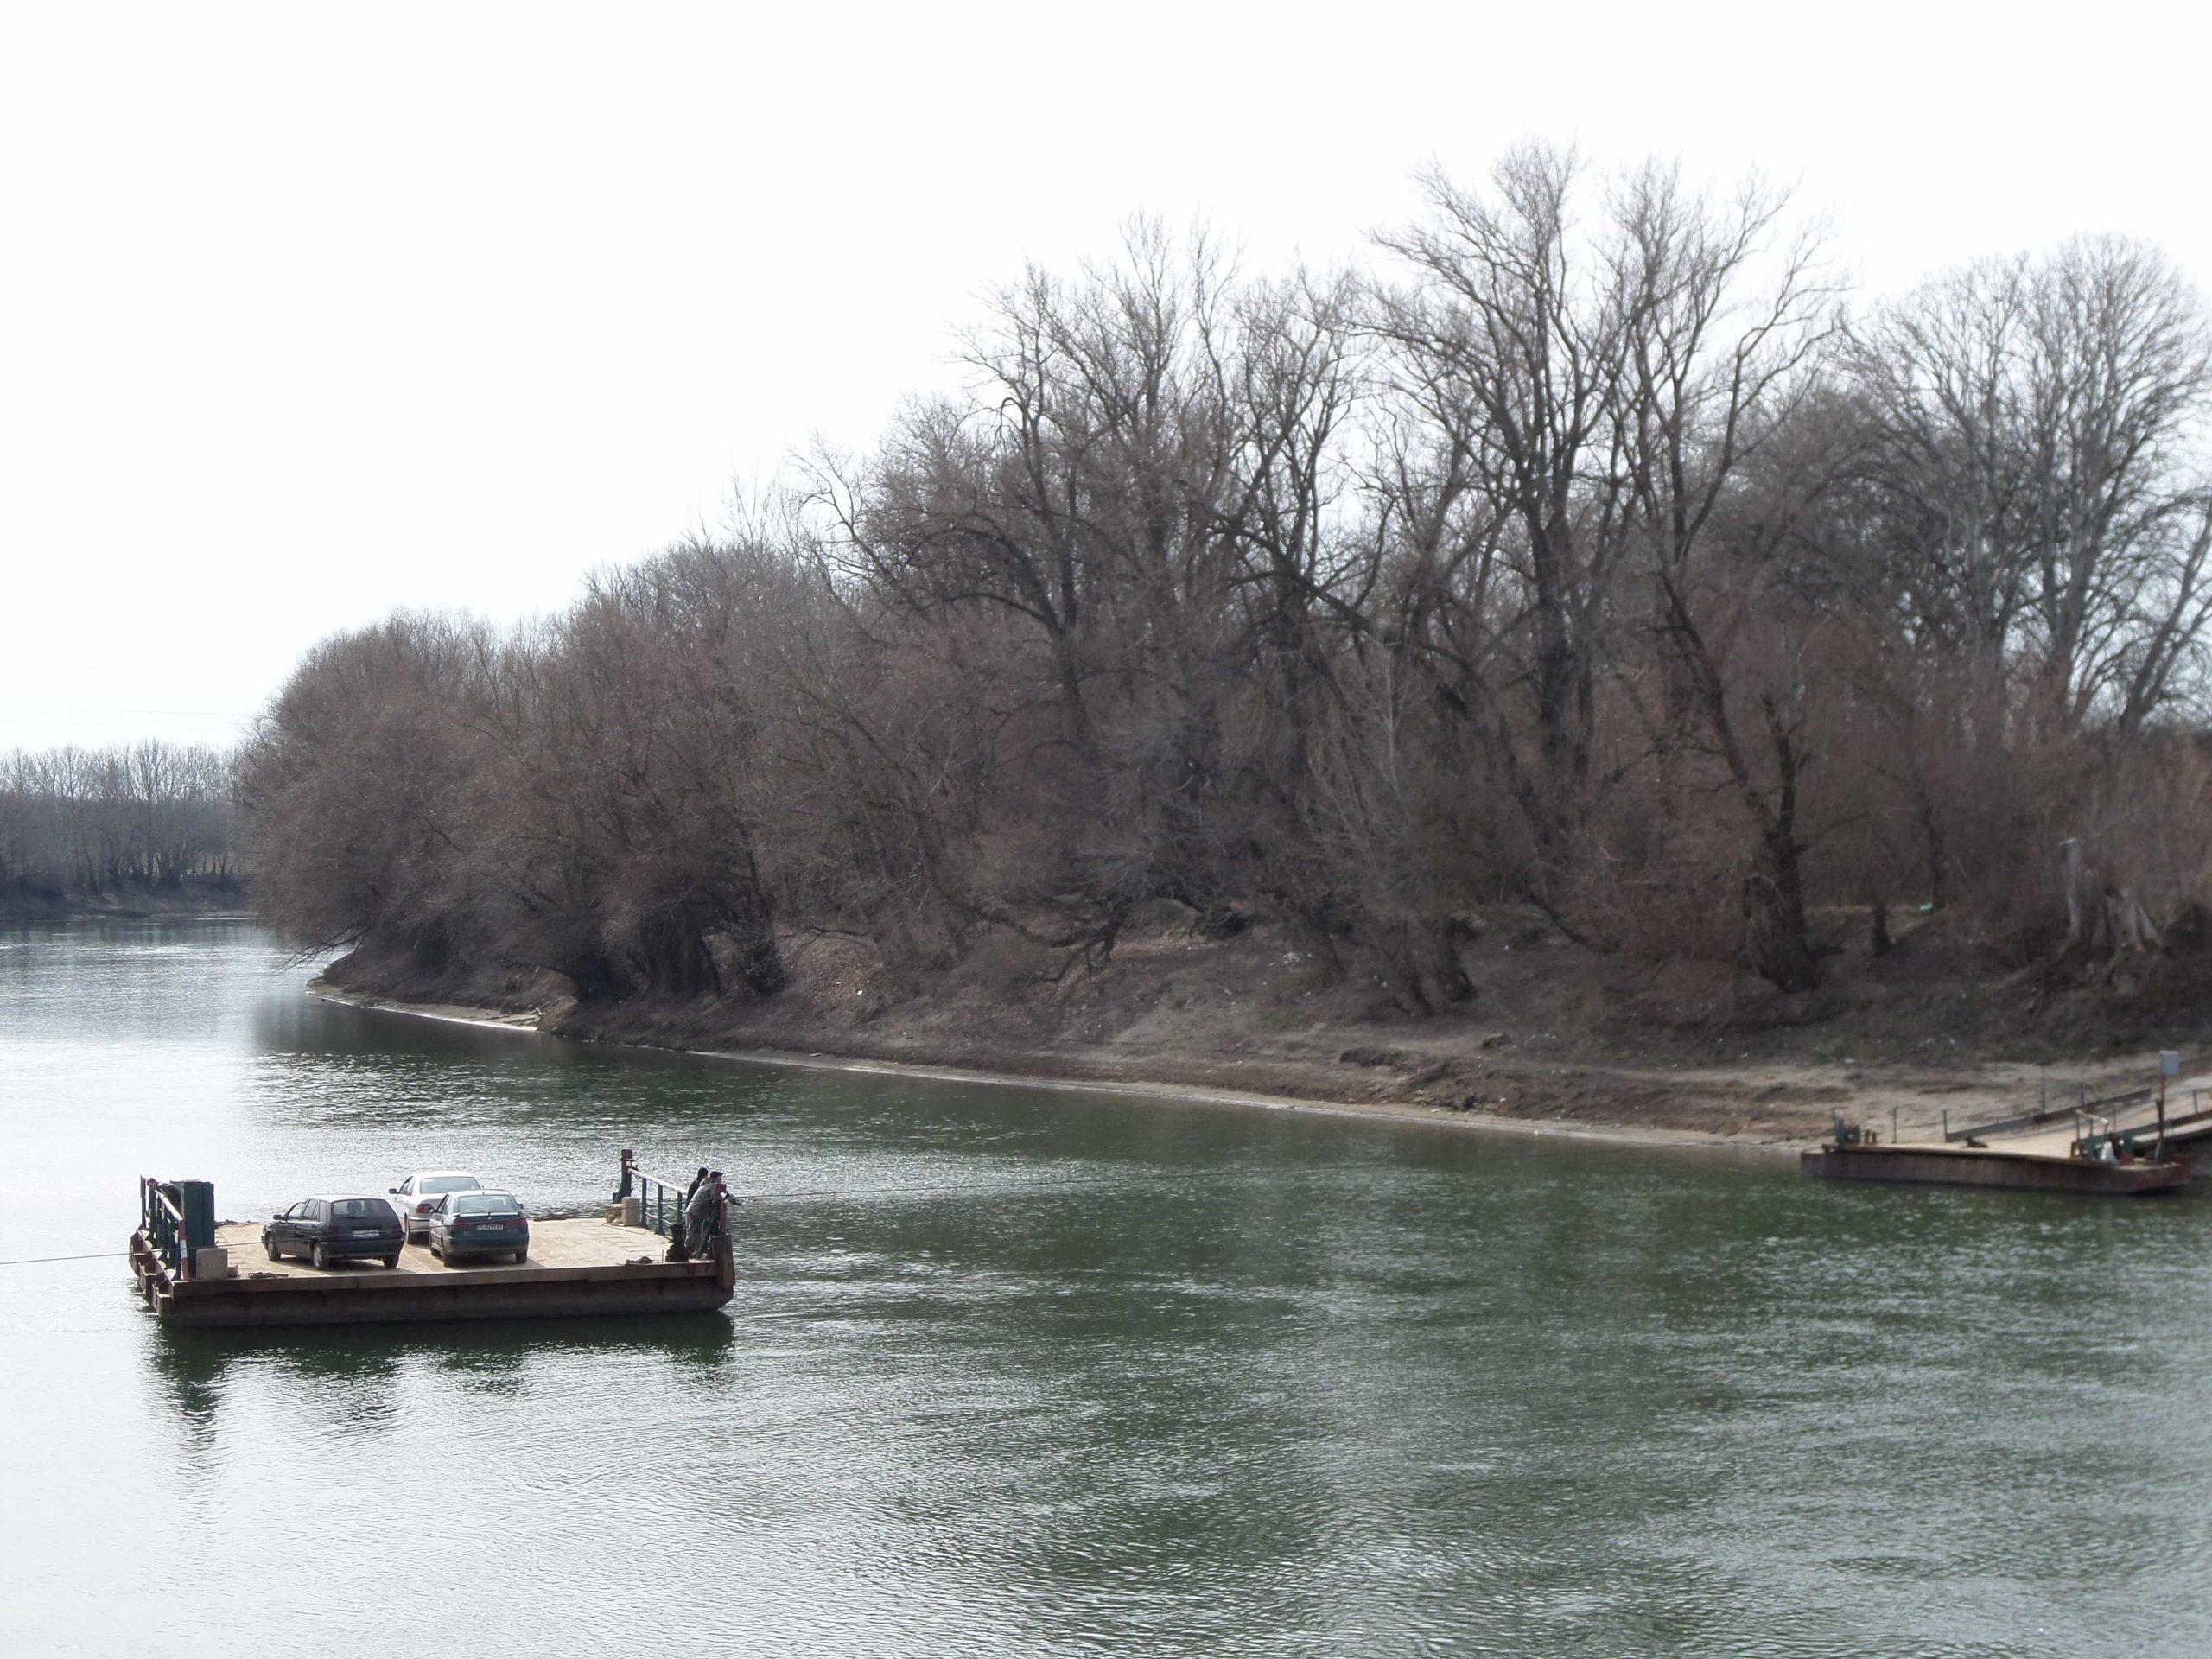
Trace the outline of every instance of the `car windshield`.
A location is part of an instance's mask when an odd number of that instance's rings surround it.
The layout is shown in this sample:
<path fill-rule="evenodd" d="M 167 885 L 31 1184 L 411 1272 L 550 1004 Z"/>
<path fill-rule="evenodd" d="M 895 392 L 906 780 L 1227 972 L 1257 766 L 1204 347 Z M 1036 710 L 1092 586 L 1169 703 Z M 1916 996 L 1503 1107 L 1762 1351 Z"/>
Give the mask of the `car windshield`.
<path fill-rule="evenodd" d="M 390 1208 L 383 1200 L 372 1198 L 345 1198 L 334 1201 L 333 1214 L 338 1219 L 385 1219 L 391 1214 Z"/>
<path fill-rule="evenodd" d="M 505 1195 L 486 1194 L 455 1198 L 450 1207 L 454 1214 L 477 1216 L 513 1216 L 520 1213 L 519 1205 L 513 1198 Z"/>
<path fill-rule="evenodd" d="M 423 1194 L 433 1195 L 479 1189 L 481 1183 L 471 1174 L 452 1174 L 424 1177 L 416 1190 Z"/>

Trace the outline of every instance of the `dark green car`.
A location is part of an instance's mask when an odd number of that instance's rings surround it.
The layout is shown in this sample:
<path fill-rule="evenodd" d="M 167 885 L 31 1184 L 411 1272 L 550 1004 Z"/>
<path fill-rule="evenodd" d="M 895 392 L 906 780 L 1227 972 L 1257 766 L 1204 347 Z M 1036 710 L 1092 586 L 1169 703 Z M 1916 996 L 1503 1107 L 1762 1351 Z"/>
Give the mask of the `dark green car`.
<path fill-rule="evenodd" d="M 318 1268 L 327 1268 L 342 1259 L 376 1259 L 391 1269 L 397 1267 L 404 1238 L 398 1212 L 382 1197 L 335 1196 L 302 1199 L 264 1225 L 263 1247 L 271 1261 L 305 1256 Z"/>
<path fill-rule="evenodd" d="M 510 1255 L 518 1264 L 526 1259 L 529 1245 L 529 1222 L 520 1201 L 512 1194 L 481 1191 L 459 1191 L 441 1196 L 430 1212 L 429 1248 L 433 1255 L 449 1262 L 468 1255 Z"/>

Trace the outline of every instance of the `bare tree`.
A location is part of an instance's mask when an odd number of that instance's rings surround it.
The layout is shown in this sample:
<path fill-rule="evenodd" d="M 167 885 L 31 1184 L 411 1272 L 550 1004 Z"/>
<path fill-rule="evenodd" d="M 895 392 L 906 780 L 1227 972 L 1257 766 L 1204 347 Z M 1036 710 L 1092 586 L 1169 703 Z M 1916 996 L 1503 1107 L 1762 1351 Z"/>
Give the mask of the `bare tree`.
<path fill-rule="evenodd" d="M 1536 145 L 1511 151 L 1493 168 L 1488 193 L 1467 190 L 1436 171 L 1422 177 L 1429 218 L 1382 241 L 1412 269 L 1410 283 L 1380 295 L 1372 325 L 1389 345 L 1391 386 L 1406 406 L 1383 475 L 1387 505 L 1422 569 L 1412 592 L 1435 607 L 1415 621 L 1452 676 L 1454 703 L 1479 724 L 1498 781 L 1522 809 L 1532 848 L 1524 876 L 1531 895 L 1555 906 L 1581 851 L 1598 740 L 1597 680 L 1607 652 L 1607 616 L 1630 545 L 1619 454 L 1629 319 L 1609 248 L 1590 243 L 1573 218 L 1583 169 L 1571 153 Z M 1526 730 L 1503 706 L 1526 705 Z"/>
<path fill-rule="evenodd" d="M 1972 909 L 1986 938 L 2056 941 L 2062 925 L 2048 848 L 2066 835 L 2144 907 L 2131 939 L 2187 939 L 2166 922 L 2212 879 L 2177 827 L 2204 779 L 2178 728 L 2205 693 L 2212 523 L 2204 316 L 2171 264 L 2140 245 L 2101 240 L 1967 268 L 1851 323 L 1782 192 L 1700 190 L 1656 163 L 1601 175 L 1564 150 L 1524 146 L 1471 188 L 1432 171 L 1417 222 L 1382 238 L 1392 281 L 1301 270 L 1253 278 L 1211 243 L 1136 224 L 1110 263 L 1023 276 L 961 340 L 968 385 L 909 408 L 858 458 L 818 455 L 739 529 L 601 576 L 563 616 L 510 631 L 406 615 L 317 648 L 274 704 L 240 774 L 266 911 L 308 942 L 366 944 L 425 972 L 554 970 L 588 998 L 774 995 L 795 931 L 855 935 L 911 982 L 996 936 L 1024 974 L 1103 967 L 1140 916 L 1228 935 L 1256 918 L 1299 929 L 1414 1012 L 1446 1010 L 1476 994 L 1461 946 L 1493 902 L 1531 904 L 1584 945 L 1726 958 L 1796 992 L 1823 977 L 1822 907 L 1863 902 L 1878 944 L 1893 893 Z M 156 750 L 22 761 L 0 798 L 0 880 L 63 848 L 73 880 L 158 880 L 213 855 L 185 760 Z"/>

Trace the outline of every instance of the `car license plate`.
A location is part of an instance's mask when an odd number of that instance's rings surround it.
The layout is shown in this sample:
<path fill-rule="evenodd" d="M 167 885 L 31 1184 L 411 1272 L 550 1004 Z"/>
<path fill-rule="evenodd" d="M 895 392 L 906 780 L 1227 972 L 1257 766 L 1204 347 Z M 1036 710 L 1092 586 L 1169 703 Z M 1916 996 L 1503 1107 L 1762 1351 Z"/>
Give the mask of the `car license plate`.
<path fill-rule="evenodd" d="M 373 1237 L 377 1236 L 377 1230 L 373 1229 L 353 1230 L 352 1236 L 356 1238 L 369 1237 Z"/>

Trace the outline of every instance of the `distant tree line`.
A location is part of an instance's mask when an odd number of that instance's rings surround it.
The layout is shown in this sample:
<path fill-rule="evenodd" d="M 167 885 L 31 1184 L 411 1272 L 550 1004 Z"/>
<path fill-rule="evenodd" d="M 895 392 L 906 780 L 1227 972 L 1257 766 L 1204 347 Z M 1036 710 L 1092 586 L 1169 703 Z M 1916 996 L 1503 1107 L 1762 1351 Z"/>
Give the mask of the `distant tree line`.
<path fill-rule="evenodd" d="M 416 613 L 324 642 L 283 689 L 242 764 L 261 903 L 299 937 L 326 946 L 373 939 L 434 966 L 492 961 L 555 969 L 589 996 L 778 989 L 791 925 L 859 932 L 917 972 L 993 938 L 1024 940 L 1057 973 L 1103 963 L 1132 918 L 1169 901 L 1217 934 L 1267 916 L 1426 1011 L 1469 997 L 1460 948 L 1489 906 L 1522 905 L 1593 950 L 1734 960 L 1786 991 L 1814 987 L 1847 913 L 1886 950 L 1895 905 L 1953 908 L 2009 960 L 2101 946 L 2063 878 L 2058 844 L 2157 934 L 2207 894 L 2202 745 L 2212 487 L 2203 442 L 2212 370 L 2205 310 L 2176 268 L 2150 246 L 2101 238 L 1947 272 L 1898 300 L 1854 307 L 1778 193 L 1700 191 L 1658 164 L 1599 177 L 1554 149 L 1510 153 L 1479 188 L 1428 175 L 1422 216 L 1378 242 L 1379 271 L 1243 275 L 1214 246 L 1135 226 L 1117 261 L 1065 276 L 1032 270 L 963 338 L 967 391 L 909 404 L 868 453 L 809 454 L 741 529 L 599 578 L 565 616 L 511 632 Z"/>
<path fill-rule="evenodd" d="M 238 873 L 231 758 L 214 748 L 149 741 L 101 747 L 66 747 L 0 755 L 0 900 L 105 894 L 128 888 L 175 890 L 189 877 L 232 878 Z"/>

